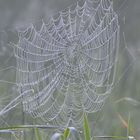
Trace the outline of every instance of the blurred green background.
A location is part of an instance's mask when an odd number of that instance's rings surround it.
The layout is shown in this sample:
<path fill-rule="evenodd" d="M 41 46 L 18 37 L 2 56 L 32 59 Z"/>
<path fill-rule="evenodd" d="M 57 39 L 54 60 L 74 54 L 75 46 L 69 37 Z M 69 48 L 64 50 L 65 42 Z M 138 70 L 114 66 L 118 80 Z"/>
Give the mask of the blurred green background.
<path fill-rule="evenodd" d="M 140 0 L 114 0 L 114 10 L 118 13 L 119 17 L 119 23 L 121 27 L 120 38 L 120 48 L 118 60 L 117 64 L 117 68 L 115 86 L 112 92 L 112 94 L 106 102 L 105 107 L 99 112 L 88 116 L 91 122 L 92 134 L 97 135 L 112 135 L 127 136 L 127 121 L 130 116 L 131 120 L 132 128 L 130 135 L 134 135 L 137 140 L 140 140 Z M 0 0 L 0 80 L 5 80 L 11 82 L 15 82 L 15 71 L 9 69 L 1 70 L 10 66 L 15 66 L 15 59 L 13 56 L 13 50 L 9 43 L 12 42 L 17 43 L 18 39 L 17 35 L 16 30 L 22 27 L 28 27 L 32 23 L 37 21 L 42 18 L 48 18 L 56 12 L 65 8 L 77 0 Z M 29 116 L 22 111 L 22 105 L 20 105 L 2 117 L 0 117 L 0 127 L 11 125 L 22 124 L 35 124 L 36 120 L 34 120 Z M 0 110 L 11 100 L 18 95 L 16 88 L 14 84 L 7 83 L 0 81 Z M 34 139 L 34 133 L 35 132 L 31 131 L 25 136 L 27 140 Z M 7 135 L 0 133 L 0 139 L 4 138 L 8 139 L 12 139 L 11 134 Z"/>

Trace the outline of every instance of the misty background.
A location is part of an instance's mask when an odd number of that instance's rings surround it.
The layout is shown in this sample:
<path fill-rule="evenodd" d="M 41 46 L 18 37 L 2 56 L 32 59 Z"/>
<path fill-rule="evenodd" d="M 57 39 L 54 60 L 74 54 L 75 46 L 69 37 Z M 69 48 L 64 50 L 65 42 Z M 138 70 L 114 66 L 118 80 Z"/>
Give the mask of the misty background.
<path fill-rule="evenodd" d="M 127 132 L 126 126 L 123 123 L 122 119 L 127 121 L 130 115 L 132 121 L 133 131 L 133 135 L 139 140 L 140 140 L 140 0 L 114 0 L 114 9 L 117 13 L 119 17 L 119 23 L 121 28 L 120 37 L 120 48 L 118 61 L 117 68 L 116 81 L 112 94 L 106 102 L 105 106 L 102 111 L 89 116 L 90 121 L 92 122 L 91 125 L 94 135 L 114 135 L 125 136 Z M 76 0 L 0 0 L 0 80 L 5 80 L 11 82 L 15 82 L 15 71 L 9 70 L 9 69 L 2 71 L 7 67 L 16 65 L 13 49 L 9 43 L 18 43 L 18 38 L 17 29 L 24 28 L 30 26 L 31 23 L 35 23 L 43 18 L 48 19 L 52 15 L 76 2 Z M 0 126 L 3 126 L 19 124 L 35 124 L 37 120 L 33 120 L 28 114 L 23 113 L 22 108 L 22 104 L 11 111 L 4 115 L 6 116 L 0 118 Z M 0 81 L 0 109 L 1 109 L 19 94 L 16 92 L 16 87 L 14 84 L 6 83 Z M 0 137 L 3 137 L 3 134 L 0 134 Z"/>

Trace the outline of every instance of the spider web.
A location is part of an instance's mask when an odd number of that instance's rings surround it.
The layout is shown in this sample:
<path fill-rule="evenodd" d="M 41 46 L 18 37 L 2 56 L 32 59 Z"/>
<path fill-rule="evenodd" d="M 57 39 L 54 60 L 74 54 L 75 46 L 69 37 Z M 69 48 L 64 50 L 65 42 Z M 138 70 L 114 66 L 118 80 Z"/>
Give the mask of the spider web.
<path fill-rule="evenodd" d="M 17 45 L 14 45 L 14 54 L 17 63 L 16 70 L 16 82 L 20 95 L 1 111 L 0 114 L 3 114 L 18 104 L 22 100 L 24 111 L 36 118 L 40 118 L 44 121 L 50 124 L 60 126 L 74 126 L 78 127 L 82 124 L 84 113 L 91 113 L 99 111 L 103 107 L 106 98 L 110 95 L 112 87 L 114 83 L 116 61 L 119 44 L 119 32 L 118 17 L 113 8 L 113 2 L 109 0 L 85 0 L 85 1 L 77 3 L 61 11 L 50 18 L 48 22 L 42 20 L 38 26 L 32 25 L 24 30 L 19 30 L 19 41 Z"/>

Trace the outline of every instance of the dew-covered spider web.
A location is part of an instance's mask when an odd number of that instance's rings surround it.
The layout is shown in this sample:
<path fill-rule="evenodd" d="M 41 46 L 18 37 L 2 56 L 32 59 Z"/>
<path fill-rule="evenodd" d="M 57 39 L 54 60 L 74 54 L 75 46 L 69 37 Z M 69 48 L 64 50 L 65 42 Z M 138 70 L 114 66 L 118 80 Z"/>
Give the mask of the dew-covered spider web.
<path fill-rule="evenodd" d="M 27 28 L 18 32 L 19 36 L 19 40 L 18 44 L 14 45 L 14 55 L 16 59 L 16 82 L 20 95 L 16 98 L 0 112 L 1 115 L 10 110 L 21 102 L 22 102 L 24 111 L 30 114 L 35 118 L 39 118 L 50 124 L 60 126 L 79 126 L 82 124 L 84 113 L 92 113 L 101 110 L 105 102 L 105 100 L 110 94 L 114 83 L 117 55 L 119 44 L 119 30 L 118 17 L 113 8 L 113 2 L 110 0 L 86 0 L 84 1 L 80 1 L 52 16 L 48 21 L 42 20 L 38 25 L 34 24 Z"/>

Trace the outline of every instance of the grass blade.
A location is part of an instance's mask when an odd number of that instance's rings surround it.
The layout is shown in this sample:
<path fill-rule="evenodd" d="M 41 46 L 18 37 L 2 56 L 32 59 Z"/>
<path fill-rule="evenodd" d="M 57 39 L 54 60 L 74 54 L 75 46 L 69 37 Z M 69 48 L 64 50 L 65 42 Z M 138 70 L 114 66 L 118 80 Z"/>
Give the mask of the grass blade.
<path fill-rule="evenodd" d="M 42 137 L 41 136 L 38 128 L 35 128 L 35 132 L 36 138 L 38 140 L 42 140 Z"/>
<path fill-rule="evenodd" d="M 22 129 L 31 129 L 32 127 L 32 129 L 36 128 L 45 129 L 58 129 L 62 130 L 64 129 L 56 126 L 39 125 L 18 125 L 16 126 L 11 126 L 0 128 L 0 130 L 12 130 L 19 129 L 17 130 Z"/>
<path fill-rule="evenodd" d="M 68 128 L 66 128 L 65 132 L 64 130 L 64 134 L 63 137 L 64 135 L 64 140 L 67 140 L 68 136 L 69 138 L 70 133 L 70 129 Z"/>
<path fill-rule="evenodd" d="M 94 136 L 94 138 L 98 138 L 109 139 L 117 139 L 120 140 L 118 139 L 123 140 L 127 140 L 127 137 L 117 136 Z"/>
<path fill-rule="evenodd" d="M 84 132 L 85 140 L 90 140 L 90 130 L 87 117 L 85 113 L 84 116 Z"/>

